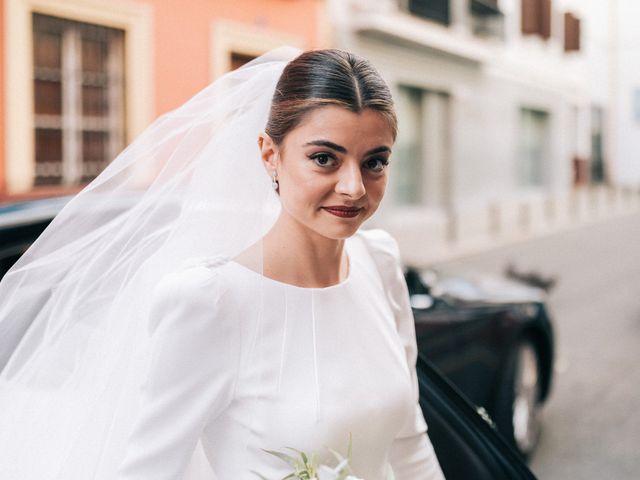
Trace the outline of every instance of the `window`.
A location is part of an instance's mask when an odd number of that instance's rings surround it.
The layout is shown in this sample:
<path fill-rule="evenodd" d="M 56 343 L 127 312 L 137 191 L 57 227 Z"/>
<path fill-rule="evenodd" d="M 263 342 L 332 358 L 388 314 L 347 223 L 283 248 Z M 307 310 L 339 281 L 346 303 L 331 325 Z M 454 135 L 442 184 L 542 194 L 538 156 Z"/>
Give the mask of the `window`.
<path fill-rule="evenodd" d="M 470 8 L 473 14 L 482 15 L 493 15 L 500 14 L 500 11 L 498 7 L 498 0 L 471 0 Z"/>
<path fill-rule="evenodd" d="M 397 102 L 399 122 L 398 138 L 394 149 L 391 179 L 394 203 L 401 205 L 419 205 L 437 208 L 443 208 L 448 205 L 450 189 L 449 175 L 448 148 L 450 133 L 449 106 L 449 96 L 445 93 L 422 89 L 410 86 L 399 86 Z"/>
<path fill-rule="evenodd" d="M 398 136 L 392 161 L 395 162 L 392 175 L 394 199 L 397 204 L 419 204 L 422 200 L 421 193 L 422 163 L 422 123 L 423 119 L 422 104 L 422 90 L 412 87 L 400 86 L 397 104 L 399 129 Z"/>
<path fill-rule="evenodd" d="M 239 68 L 243 65 L 258 57 L 253 55 L 249 55 L 233 51 L 230 53 L 231 57 L 231 71 Z"/>
<path fill-rule="evenodd" d="M 124 31 L 35 13 L 32 17 L 33 25 L 35 160 L 36 167 L 34 185 L 74 185 L 87 183 L 97 176 L 124 146 L 124 55 L 123 51 Z"/>
<path fill-rule="evenodd" d="M 521 15 L 522 33 L 537 35 L 545 39 L 549 38 L 551 34 L 551 0 L 522 0 L 521 9 Z"/>
<path fill-rule="evenodd" d="M 491 37 L 503 39 L 505 34 L 504 27 L 504 16 L 498 7 L 497 0 L 471 0 L 470 7 L 471 16 L 470 16 L 472 32 L 476 35 L 483 37 Z"/>
<path fill-rule="evenodd" d="M 449 0 L 405 0 L 406 2 L 407 10 L 411 13 L 415 15 L 447 25 L 450 23 L 450 11 Z"/>
<path fill-rule="evenodd" d="M 543 186 L 545 179 L 545 167 L 547 159 L 549 155 L 549 114 L 543 111 L 525 108 L 521 108 L 520 113 L 520 147 L 519 162 L 517 172 L 519 186 Z"/>
<path fill-rule="evenodd" d="M 605 171 L 603 132 L 604 130 L 604 108 L 594 105 L 591 108 L 591 170 L 590 175 L 592 183 L 601 183 L 606 180 Z"/>

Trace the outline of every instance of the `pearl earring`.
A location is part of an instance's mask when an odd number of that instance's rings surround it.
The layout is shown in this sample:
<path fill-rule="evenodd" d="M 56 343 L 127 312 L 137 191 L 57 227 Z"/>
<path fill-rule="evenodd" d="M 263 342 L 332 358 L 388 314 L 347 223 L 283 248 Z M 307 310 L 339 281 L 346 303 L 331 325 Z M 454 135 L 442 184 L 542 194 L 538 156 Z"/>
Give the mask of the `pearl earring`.
<path fill-rule="evenodd" d="M 274 170 L 272 177 L 272 185 L 273 189 L 277 191 L 279 187 L 279 183 L 277 179 L 277 171 Z"/>

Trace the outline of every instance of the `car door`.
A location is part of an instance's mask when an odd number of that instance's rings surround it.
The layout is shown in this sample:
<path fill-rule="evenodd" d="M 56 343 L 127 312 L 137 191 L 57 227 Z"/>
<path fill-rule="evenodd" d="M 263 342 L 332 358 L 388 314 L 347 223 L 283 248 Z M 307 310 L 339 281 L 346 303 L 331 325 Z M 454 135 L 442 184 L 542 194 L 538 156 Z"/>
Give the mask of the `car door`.
<path fill-rule="evenodd" d="M 531 480 L 536 478 L 512 448 L 504 442 L 486 418 L 482 416 L 460 392 L 420 354 L 416 365 L 420 389 L 420 402 L 428 427 L 429 436 L 447 480 Z"/>

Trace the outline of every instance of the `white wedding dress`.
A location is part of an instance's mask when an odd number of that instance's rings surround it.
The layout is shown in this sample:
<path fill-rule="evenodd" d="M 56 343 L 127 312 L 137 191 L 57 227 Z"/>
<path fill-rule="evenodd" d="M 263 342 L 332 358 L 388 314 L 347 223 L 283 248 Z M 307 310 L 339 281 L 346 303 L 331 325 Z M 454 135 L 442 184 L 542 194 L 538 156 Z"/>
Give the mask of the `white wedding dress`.
<path fill-rule="evenodd" d="M 118 470 L 118 480 L 179 480 L 191 467 L 198 448 L 219 480 L 258 479 L 252 470 L 275 480 L 291 472 L 290 466 L 261 449 L 285 451 L 287 446 L 318 454 L 320 463 L 336 464 L 327 446 L 346 456 L 350 433 L 352 437 L 352 467 L 355 475 L 366 480 L 384 480 L 387 467 L 392 467 L 396 480 L 431 480 L 443 478 L 419 405 L 415 368 L 416 348 L 413 319 L 395 240 L 382 229 L 361 230 L 344 242 L 349 261 L 349 275 L 342 283 L 324 288 L 303 288 L 267 278 L 243 265 L 224 258 L 195 259 L 183 268 L 164 277 L 154 293 L 150 327 L 153 332 L 153 356 L 149 378 L 144 387 L 144 412 L 137 422 L 128 441 L 125 457 Z M 257 302 L 264 302 L 264 314 L 258 321 L 253 314 Z M 256 285 L 262 281 L 267 287 L 261 300 Z"/>

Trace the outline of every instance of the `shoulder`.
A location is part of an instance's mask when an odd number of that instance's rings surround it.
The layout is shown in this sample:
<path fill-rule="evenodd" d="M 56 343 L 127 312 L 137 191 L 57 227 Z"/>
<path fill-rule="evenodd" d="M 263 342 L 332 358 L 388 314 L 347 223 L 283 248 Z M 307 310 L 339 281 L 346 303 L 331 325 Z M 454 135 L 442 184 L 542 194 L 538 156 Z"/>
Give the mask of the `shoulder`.
<path fill-rule="evenodd" d="M 373 229 L 361 229 L 357 231 L 355 235 L 359 237 L 366 246 L 368 250 L 376 262 L 385 264 L 394 263 L 400 263 L 401 259 L 398 243 L 394 237 L 384 229 L 378 228 Z"/>
<path fill-rule="evenodd" d="M 227 260 L 223 257 L 194 257 L 185 260 L 176 268 L 166 273 L 160 277 L 153 288 L 151 298 L 149 331 L 153 333 L 166 318 L 180 319 L 184 321 L 195 322 L 198 318 L 202 318 L 205 313 L 214 313 L 222 293 L 224 284 L 221 280 L 221 267 Z"/>
<path fill-rule="evenodd" d="M 163 275 L 158 281 L 155 288 L 154 295 L 157 299 L 166 298 L 186 297 L 200 293 L 204 289 L 213 294 L 211 287 L 219 282 L 221 267 L 227 261 L 225 257 L 191 257 L 181 262 L 178 267 Z"/>
<path fill-rule="evenodd" d="M 406 285 L 404 277 L 404 269 L 400 254 L 398 243 L 392 235 L 383 229 L 377 228 L 376 229 L 360 230 L 356 233 L 365 245 L 373 262 L 382 282 L 382 286 L 386 292 L 394 308 L 399 308 L 398 298 L 404 298 L 406 295 Z"/>

